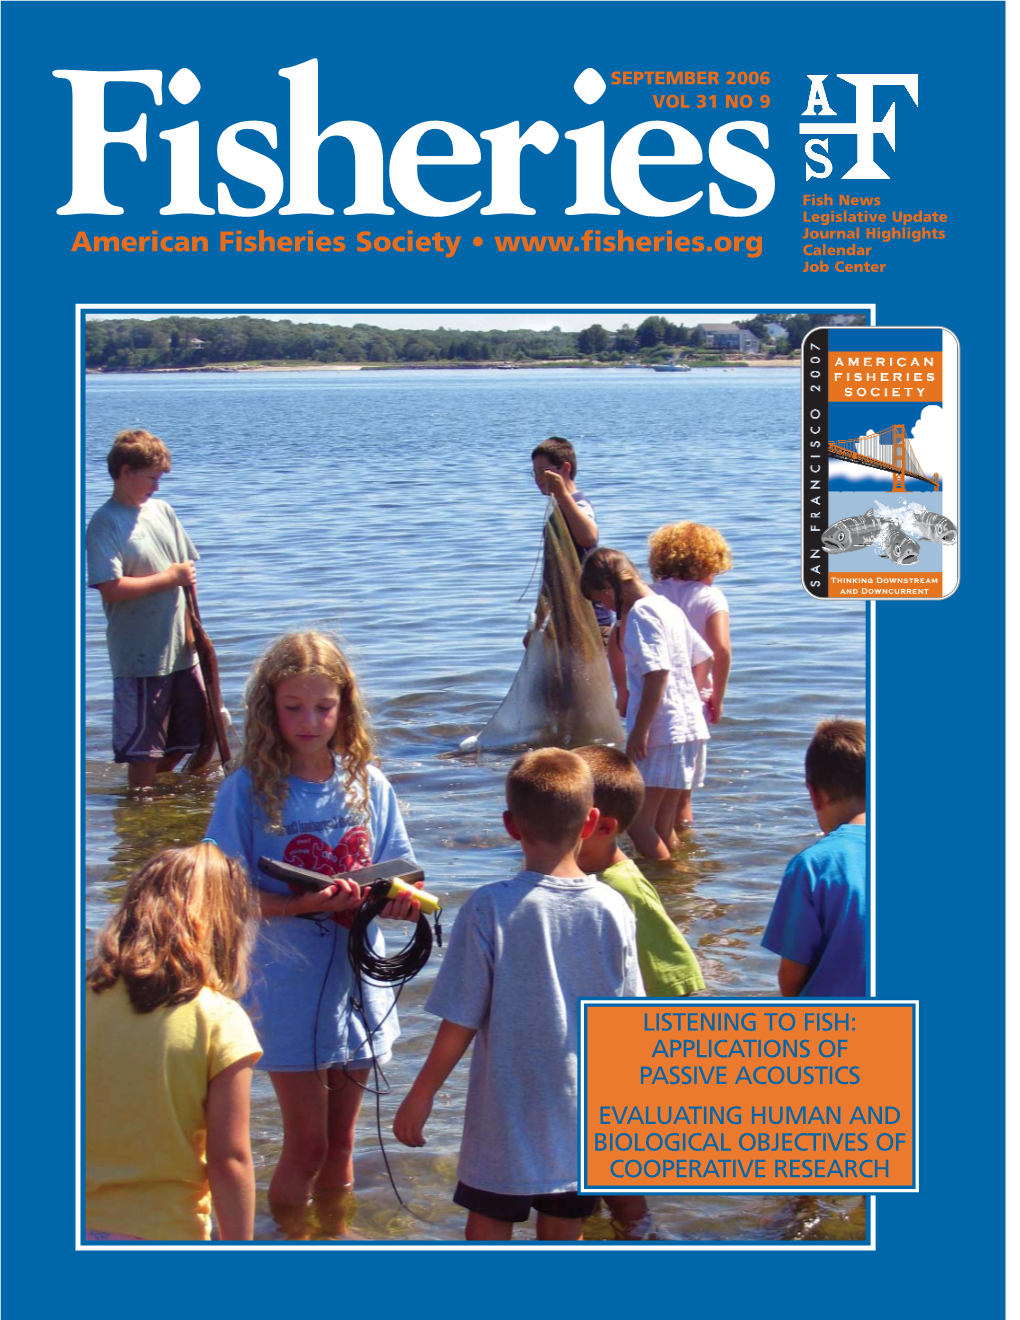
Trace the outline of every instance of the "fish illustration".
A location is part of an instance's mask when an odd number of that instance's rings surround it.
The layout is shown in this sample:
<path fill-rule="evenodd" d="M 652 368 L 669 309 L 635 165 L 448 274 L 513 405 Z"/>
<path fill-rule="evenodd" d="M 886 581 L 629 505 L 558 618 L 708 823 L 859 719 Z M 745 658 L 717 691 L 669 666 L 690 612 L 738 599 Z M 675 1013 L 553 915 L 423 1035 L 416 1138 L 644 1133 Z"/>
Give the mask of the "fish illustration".
<path fill-rule="evenodd" d="M 925 510 L 914 514 L 913 527 L 918 538 L 949 545 L 956 545 L 958 537 L 958 532 L 956 527 L 950 519 L 944 515 L 933 511 Z"/>
<path fill-rule="evenodd" d="M 874 543 L 882 535 L 884 524 L 874 514 L 872 507 L 864 514 L 843 519 L 829 527 L 822 535 L 822 548 L 831 554 L 845 553 L 861 549 Z"/>
<path fill-rule="evenodd" d="M 879 556 L 887 558 L 898 565 L 912 565 L 918 562 L 920 551 L 918 543 L 905 533 L 901 528 L 894 524 L 888 524 L 879 539 L 881 547 Z"/>

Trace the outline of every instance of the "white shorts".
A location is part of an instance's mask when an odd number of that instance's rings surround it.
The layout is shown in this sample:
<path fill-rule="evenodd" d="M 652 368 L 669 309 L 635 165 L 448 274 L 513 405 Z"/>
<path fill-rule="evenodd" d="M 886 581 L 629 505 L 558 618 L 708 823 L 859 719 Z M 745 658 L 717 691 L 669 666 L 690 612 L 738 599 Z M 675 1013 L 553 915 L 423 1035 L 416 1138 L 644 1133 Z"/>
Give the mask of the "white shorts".
<path fill-rule="evenodd" d="M 679 744 L 668 744 L 650 748 L 646 759 L 637 763 L 647 788 L 657 788 L 691 790 L 704 786 L 707 748 L 707 740 L 695 740 Z"/>

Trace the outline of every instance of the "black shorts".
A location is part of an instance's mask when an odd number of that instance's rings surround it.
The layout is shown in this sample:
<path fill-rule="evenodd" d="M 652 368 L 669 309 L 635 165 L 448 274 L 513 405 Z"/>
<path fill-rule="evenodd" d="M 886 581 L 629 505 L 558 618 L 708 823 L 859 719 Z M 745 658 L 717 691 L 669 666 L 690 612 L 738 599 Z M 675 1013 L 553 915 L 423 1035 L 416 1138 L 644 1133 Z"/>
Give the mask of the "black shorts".
<path fill-rule="evenodd" d="M 453 1198 L 454 1203 L 461 1207 L 501 1222 L 525 1222 L 533 1209 L 548 1216 L 565 1219 L 583 1219 L 594 1213 L 598 1205 L 598 1196 L 581 1196 L 574 1192 L 533 1195 L 509 1195 L 480 1190 L 458 1181 Z"/>

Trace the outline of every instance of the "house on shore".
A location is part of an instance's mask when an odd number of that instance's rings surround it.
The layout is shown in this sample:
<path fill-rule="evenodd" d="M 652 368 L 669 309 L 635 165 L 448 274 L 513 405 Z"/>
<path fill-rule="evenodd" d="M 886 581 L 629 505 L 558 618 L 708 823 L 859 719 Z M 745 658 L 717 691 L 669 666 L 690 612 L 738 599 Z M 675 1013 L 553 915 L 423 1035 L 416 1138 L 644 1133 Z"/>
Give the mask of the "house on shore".
<path fill-rule="evenodd" d="M 697 328 L 704 334 L 704 347 L 729 352 L 739 352 L 745 355 L 756 355 L 761 353 L 761 342 L 752 331 L 741 328 L 733 323 L 700 323 Z"/>

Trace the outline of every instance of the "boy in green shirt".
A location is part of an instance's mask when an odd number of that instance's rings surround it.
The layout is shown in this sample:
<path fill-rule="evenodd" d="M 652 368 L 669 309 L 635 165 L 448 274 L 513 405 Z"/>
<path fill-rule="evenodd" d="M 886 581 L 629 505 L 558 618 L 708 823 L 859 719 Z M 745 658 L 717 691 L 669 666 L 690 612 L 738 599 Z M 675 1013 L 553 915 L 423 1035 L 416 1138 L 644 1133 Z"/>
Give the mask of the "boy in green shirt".
<path fill-rule="evenodd" d="M 682 997 L 704 989 L 705 983 L 696 958 L 683 935 L 665 910 L 657 892 L 632 860 L 619 848 L 618 835 L 627 829 L 639 811 L 644 797 L 644 780 L 636 765 L 624 752 L 610 746 L 591 746 L 578 749 L 576 753 L 590 768 L 594 783 L 594 804 L 601 815 L 593 833 L 583 840 L 576 858 L 581 869 L 603 881 L 624 897 L 636 919 L 638 960 L 647 997 Z M 603 1197 L 619 1235 L 628 1238 L 646 1238 L 654 1235 L 645 1196 L 622 1195 Z"/>
<path fill-rule="evenodd" d="M 595 831 L 582 842 L 578 863 L 586 873 L 594 874 L 624 896 L 636 919 L 639 962 L 646 994 L 650 997 L 682 997 L 706 988 L 698 963 L 685 938 L 665 910 L 655 888 L 619 846 L 618 835 L 626 830 L 636 815 L 643 801 L 644 785 L 640 771 L 626 754 L 608 745 L 579 748 L 576 753 L 589 765 L 594 781 L 594 803 L 601 815 Z"/>

